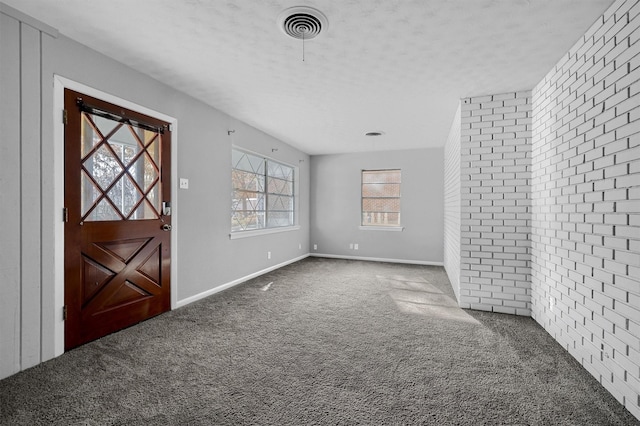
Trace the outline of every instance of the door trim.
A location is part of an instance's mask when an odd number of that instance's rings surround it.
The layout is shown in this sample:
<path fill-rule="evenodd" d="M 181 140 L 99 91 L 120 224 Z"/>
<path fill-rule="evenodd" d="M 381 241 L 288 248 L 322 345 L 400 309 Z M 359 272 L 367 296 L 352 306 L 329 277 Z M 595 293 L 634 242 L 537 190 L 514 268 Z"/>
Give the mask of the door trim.
<path fill-rule="evenodd" d="M 177 296 L 179 287 L 178 278 L 178 221 L 179 207 L 177 167 L 178 143 L 178 120 L 175 118 L 61 76 L 54 74 L 53 106 L 54 180 L 54 201 L 53 205 L 54 231 L 54 268 L 55 266 L 53 300 L 47 299 L 43 301 L 42 309 L 43 319 L 49 318 L 50 321 L 44 320 L 42 329 L 43 347 L 43 354 L 49 352 L 46 348 L 52 349 L 54 358 L 64 353 L 64 322 L 62 318 L 62 312 L 64 304 L 64 224 L 62 220 L 62 210 L 64 206 L 64 127 L 62 121 L 62 112 L 64 108 L 64 90 L 69 89 L 85 93 L 85 94 L 159 119 L 170 123 L 172 127 L 171 162 L 172 226 L 171 251 L 171 309 L 177 308 Z M 50 358 L 45 355 L 44 359 Z"/>

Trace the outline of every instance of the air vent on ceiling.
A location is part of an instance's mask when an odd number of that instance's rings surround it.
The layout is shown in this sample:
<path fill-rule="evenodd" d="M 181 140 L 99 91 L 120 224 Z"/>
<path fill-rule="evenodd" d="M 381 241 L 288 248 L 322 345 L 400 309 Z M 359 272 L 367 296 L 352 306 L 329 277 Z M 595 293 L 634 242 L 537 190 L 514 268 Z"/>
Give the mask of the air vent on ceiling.
<path fill-rule="evenodd" d="M 283 11 L 278 18 L 278 25 L 284 33 L 293 38 L 303 40 L 309 40 L 315 38 L 328 28 L 328 21 L 325 15 L 316 9 L 310 7 L 301 6 L 289 8 Z"/>

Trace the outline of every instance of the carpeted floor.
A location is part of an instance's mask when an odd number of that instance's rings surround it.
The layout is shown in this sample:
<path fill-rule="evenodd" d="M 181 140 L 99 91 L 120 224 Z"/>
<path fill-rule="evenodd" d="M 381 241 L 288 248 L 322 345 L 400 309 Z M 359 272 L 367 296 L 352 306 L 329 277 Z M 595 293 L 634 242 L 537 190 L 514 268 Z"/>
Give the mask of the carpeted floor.
<path fill-rule="evenodd" d="M 0 424 L 5 425 L 174 425 L 361 425 L 625 425 L 640 424 L 532 319 L 457 309 L 444 269 L 437 267 L 309 258 L 71 351 L 58 358 L 0 381 Z"/>

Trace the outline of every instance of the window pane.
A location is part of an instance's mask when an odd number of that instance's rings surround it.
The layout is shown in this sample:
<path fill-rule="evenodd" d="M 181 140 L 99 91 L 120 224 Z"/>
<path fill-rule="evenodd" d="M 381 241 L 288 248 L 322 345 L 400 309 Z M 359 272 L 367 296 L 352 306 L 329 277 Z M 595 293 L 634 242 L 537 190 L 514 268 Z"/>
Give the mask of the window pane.
<path fill-rule="evenodd" d="M 362 171 L 362 177 L 363 183 L 401 183 L 401 170 L 377 170 L 375 171 Z"/>
<path fill-rule="evenodd" d="M 361 224 L 368 226 L 400 226 L 401 178 L 401 170 L 370 170 L 368 171 L 362 171 L 362 213 Z"/>
<path fill-rule="evenodd" d="M 282 179 L 290 181 L 293 181 L 293 168 L 273 161 L 268 161 L 268 176 Z"/>
<path fill-rule="evenodd" d="M 293 212 L 269 212 L 268 216 L 268 220 L 267 227 L 274 227 L 291 226 L 294 224 L 293 219 Z"/>
<path fill-rule="evenodd" d="M 362 197 L 400 197 L 400 184 L 385 184 L 378 183 L 374 184 L 362 184 Z"/>
<path fill-rule="evenodd" d="M 232 187 L 235 189 L 239 189 L 253 191 L 264 192 L 264 183 L 265 177 L 261 175 L 244 171 L 236 170 L 232 170 Z"/>
<path fill-rule="evenodd" d="M 267 191 L 272 194 L 293 195 L 293 182 L 288 181 L 269 177 L 267 187 L 268 187 Z"/>
<path fill-rule="evenodd" d="M 265 210 L 264 203 L 264 194 L 258 192 L 238 191 L 234 191 L 232 203 L 232 207 L 233 211 L 252 211 Z"/>
<path fill-rule="evenodd" d="M 363 212 L 400 212 L 400 199 L 396 198 L 387 199 L 381 198 L 363 198 Z"/>
<path fill-rule="evenodd" d="M 363 212 L 362 225 L 369 226 L 400 226 L 400 213 Z"/>
<path fill-rule="evenodd" d="M 268 197 L 268 204 L 267 209 L 269 212 L 276 211 L 282 211 L 293 212 L 293 197 L 282 196 L 270 195 Z"/>
<path fill-rule="evenodd" d="M 236 150 L 232 150 L 232 165 L 233 169 L 246 171 L 262 175 L 264 175 L 265 169 L 265 161 L 263 158 Z"/>
<path fill-rule="evenodd" d="M 252 230 L 264 228 L 264 224 L 265 212 L 261 211 L 253 211 L 249 212 L 243 211 L 237 211 L 232 213 L 232 231 Z"/>

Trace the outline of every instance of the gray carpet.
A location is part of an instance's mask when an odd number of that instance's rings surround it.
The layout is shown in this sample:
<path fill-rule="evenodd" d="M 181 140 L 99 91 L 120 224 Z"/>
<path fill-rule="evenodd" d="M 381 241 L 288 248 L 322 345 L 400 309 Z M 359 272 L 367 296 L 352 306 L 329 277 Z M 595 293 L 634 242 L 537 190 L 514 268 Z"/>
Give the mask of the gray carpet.
<path fill-rule="evenodd" d="M 417 425 L 623 425 L 640 424 L 530 318 L 459 310 L 443 268 L 434 267 L 309 258 L 208 298 L 91 343 L 0 382 L 0 424 L 7 425 L 137 425 L 141 424 L 236 425 L 357 425 Z"/>

